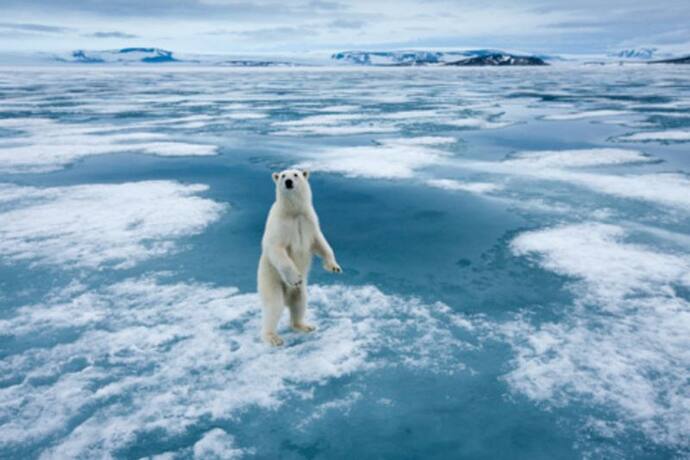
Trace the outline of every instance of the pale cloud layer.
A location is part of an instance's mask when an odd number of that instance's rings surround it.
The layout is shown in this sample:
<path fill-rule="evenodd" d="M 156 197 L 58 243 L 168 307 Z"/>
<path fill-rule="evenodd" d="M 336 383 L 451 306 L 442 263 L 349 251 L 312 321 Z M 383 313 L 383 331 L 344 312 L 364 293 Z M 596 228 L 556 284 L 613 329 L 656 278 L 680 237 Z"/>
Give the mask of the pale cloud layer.
<path fill-rule="evenodd" d="M 690 41 L 690 28 L 685 23 L 690 14 L 690 5 L 686 1 L 672 0 L 651 3 L 639 0 L 597 2 L 586 0 L 577 2 L 530 0 L 521 2 L 493 1 L 488 2 L 432 0 L 368 1 L 361 0 L 347 1 L 305 0 L 280 2 L 273 0 L 189 0 L 134 2 L 130 0 L 87 0 L 76 3 L 68 0 L 4 0 L 3 5 L 3 21 L 0 25 L 1 50 L 57 50 L 130 46 L 157 46 L 187 52 L 240 53 L 323 51 L 350 48 L 461 47 L 483 46 L 546 52 L 600 52 L 627 46 L 663 46 L 683 50 Z"/>

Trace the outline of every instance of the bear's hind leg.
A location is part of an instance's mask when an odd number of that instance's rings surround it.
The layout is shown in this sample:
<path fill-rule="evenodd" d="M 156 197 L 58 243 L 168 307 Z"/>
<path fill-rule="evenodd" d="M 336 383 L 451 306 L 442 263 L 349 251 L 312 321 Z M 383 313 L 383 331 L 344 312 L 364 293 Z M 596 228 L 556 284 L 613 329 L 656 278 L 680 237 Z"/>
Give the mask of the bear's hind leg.
<path fill-rule="evenodd" d="M 282 286 L 275 282 L 276 286 L 268 287 L 261 286 L 260 291 L 263 311 L 262 324 L 262 339 L 273 347 L 282 346 L 284 343 L 283 339 L 277 334 L 277 327 L 285 305 Z"/>
<path fill-rule="evenodd" d="M 294 330 L 306 333 L 312 332 L 317 328 L 304 322 L 304 318 L 306 310 L 307 298 L 306 286 L 303 285 L 296 289 L 295 289 L 288 293 L 288 306 L 290 310 L 291 318 L 291 325 Z"/>

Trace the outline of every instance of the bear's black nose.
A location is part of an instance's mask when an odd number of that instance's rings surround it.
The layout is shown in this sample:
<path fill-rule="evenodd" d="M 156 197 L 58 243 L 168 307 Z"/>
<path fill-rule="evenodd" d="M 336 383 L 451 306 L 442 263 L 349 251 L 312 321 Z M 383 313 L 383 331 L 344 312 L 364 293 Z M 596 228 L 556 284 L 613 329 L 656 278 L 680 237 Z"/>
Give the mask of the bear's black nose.
<path fill-rule="evenodd" d="M 291 189 L 293 188 L 293 181 L 291 179 L 287 179 L 285 182 L 286 188 Z"/>

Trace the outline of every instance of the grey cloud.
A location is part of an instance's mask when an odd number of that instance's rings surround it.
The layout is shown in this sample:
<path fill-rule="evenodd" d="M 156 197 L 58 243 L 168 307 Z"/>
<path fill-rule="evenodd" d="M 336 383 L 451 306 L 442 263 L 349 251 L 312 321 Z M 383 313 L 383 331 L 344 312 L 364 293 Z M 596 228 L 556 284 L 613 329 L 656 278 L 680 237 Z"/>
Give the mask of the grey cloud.
<path fill-rule="evenodd" d="M 347 9 L 345 5 L 337 2 L 320 0 L 311 0 L 307 5 L 308 8 L 310 8 L 328 11 L 334 11 Z"/>
<path fill-rule="evenodd" d="M 332 21 L 328 23 L 328 27 L 334 29 L 361 29 L 367 22 L 359 20 L 342 19 L 338 19 Z"/>
<path fill-rule="evenodd" d="M 301 27 L 276 27 L 274 28 L 265 28 L 236 32 L 231 32 L 232 34 L 246 39 L 255 40 L 260 40 L 264 41 L 269 40 L 287 40 L 295 38 L 310 37 L 318 35 L 317 31 L 311 28 Z"/>
<path fill-rule="evenodd" d="M 72 29 L 63 27 L 42 24 L 24 23 L 10 23 L 4 22 L 0 24 L 0 29 L 11 30 L 23 32 L 30 32 L 41 33 L 58 34 L 72 31 Z"/>
<path fill-rule="evenodd" d="M 94 33 L 86 34 L 82 35 L 85 37 L 98 38 L 104 38 L 102 39 L 110 38 L 131 39 L 140 37 L 137 35 L 116 31 L 100 31 Z"/>
<path fill-rule="evenodd" d="M 370 39 L 372 48 L 386 48 L 398 42 L 407 46 L 505 47 L 568 52 L 580 50 L 589 52 L 608 49 L 621 43 L 690 43 L 687 20 L 690 15 L 690 3 L 686 0 L 666 0 L 652 4 L 646 0 L 523 0 L 518 5 L 512 0 L 493 0 L 487 3 L 479 0 L 413 0 L 405 9 L 395 8 L 395 1 L 382 14 L 369 11 L 380 0 L 46 0 L 0 0 L 4 21 L 0 26 L 0 36 L 8 38 L 7 42 L 28 38 L 54 37 L 72 41 L 79 36 L 91 38 L 134 38 L 131 34 L 117 31 L 123 29 L 150 39 L 151 32 L 145 27 L 134 29 L 135 24 L 154 24 L 156 31 L 179 43 L 191 35 L 202 36 L 209 42 L 212 35 L 228 36 L 228 43 L 212 45 L 221 48 L 242 41 L 241 47 L 287 48 L 304 39 L 305 47 L 364 47 Z M 498 23 L 525 20 L 529 26 L 510 35 L 496 34 L 494 22 L 487 12 L 495 13 Z M 36 22 L 65 20 L 64 24 L 98 30 L 90 32 L 51 25 L 23 23 L 19 18 L 40 18 Z M 474 13 L 480 22 L 472 25 L 475 32 L 452 28 L 452 19 L 471 21 Z M 323 43 L 310 39 L 315 36 L 322 38 Z M 350 35 L 343 44 L 343 35 Z M 438 28 L 439 21 L 447 25 Z"/>
<path fill-rule="evenodd" d="M 108 0 L 82 0 L 78 2 L 71 0 L 2 0 L 4 10 L 42 13 L 74 13 L 113 18 L 158 17 L 189 19 L 207 19 L 215 20 L 222 19 L 273 18 L 281 16 L 298 16 L 325 10 L 331 11 L 344 8 L 341 4 L 332 1 L 320 0 L 296 2 L 284 2 L 277 0 L 269 0 L 251 1 L 247 0 L 231 1 L 177 0 Z"/>

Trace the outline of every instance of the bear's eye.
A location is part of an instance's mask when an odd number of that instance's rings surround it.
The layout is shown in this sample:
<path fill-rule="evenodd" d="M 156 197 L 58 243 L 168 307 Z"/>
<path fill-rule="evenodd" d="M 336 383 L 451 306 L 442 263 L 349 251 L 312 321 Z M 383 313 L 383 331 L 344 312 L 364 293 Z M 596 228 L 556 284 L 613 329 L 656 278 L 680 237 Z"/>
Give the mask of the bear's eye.
<path fill-rule="evenodd" d="M 284 175 L 283 173 L 282 178 L 285 178 L 285 174 Z"/>
<path fill-rule="evenodd" d="M 295 177 L 299 176 L 295 173 L 294 176 Z"/>

